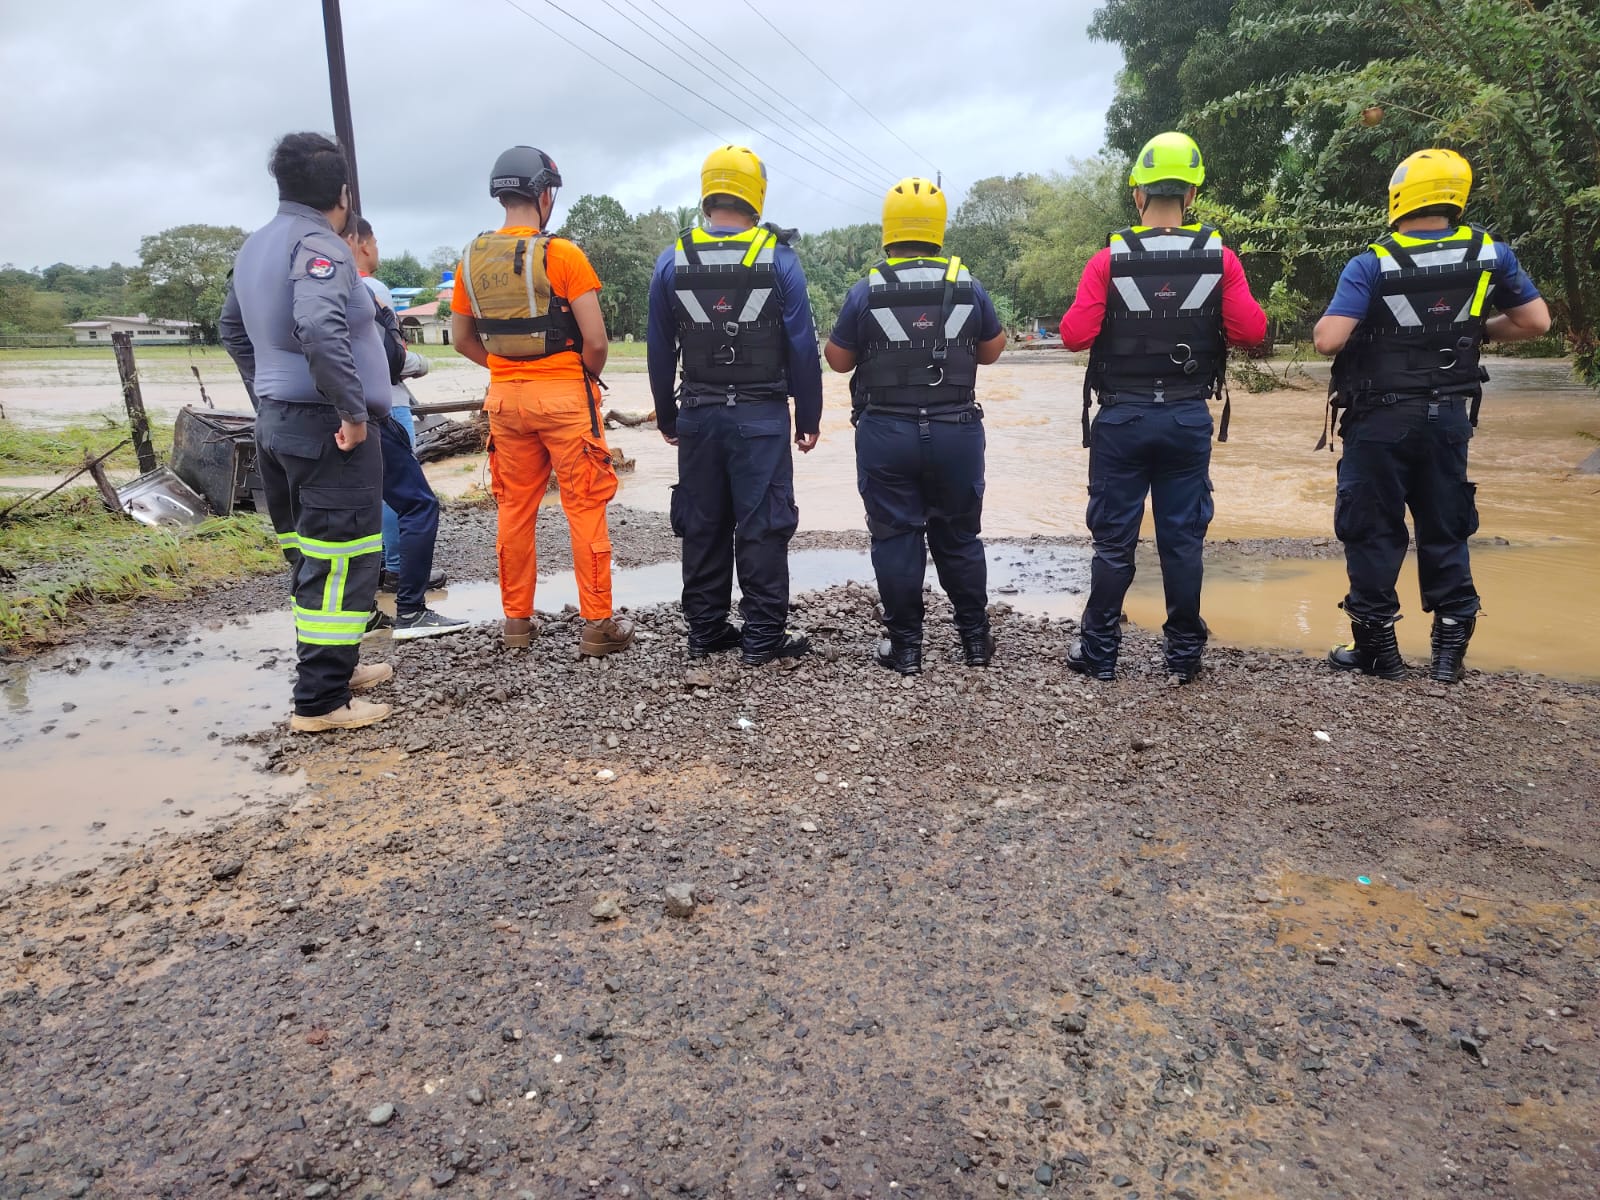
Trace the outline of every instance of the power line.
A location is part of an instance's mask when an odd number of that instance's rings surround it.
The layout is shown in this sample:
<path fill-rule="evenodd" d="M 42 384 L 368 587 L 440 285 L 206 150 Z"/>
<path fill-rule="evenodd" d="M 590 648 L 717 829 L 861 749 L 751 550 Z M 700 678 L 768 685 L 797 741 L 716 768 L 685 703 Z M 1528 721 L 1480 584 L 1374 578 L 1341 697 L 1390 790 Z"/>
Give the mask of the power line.
<path fill-rule="evenodd" d="M 650 90 L 588 49 L 543 23 L 514 0 L 502 0 L 510 7 L 614 75 L 628 83 L 663 107 L 704 131 L 717 140 L 727 142 L 731 140 Z M 862 212 L 868 211 L 860 203 L 837 196 L 797 176 L 790 176 L 801 186 L 824 198 Z M 565 15 L 569 15 L 548 0 L 542 1 Z"/>
<path fill-rule="evenodd" d="M 861 101 L 845 88 L 780 29 L 749 0 L 744 0 L 745 5 L 782 39 L 797 52 L 842 93 L 866 113 L 882 128 L 909 150 L 920 158 L 931 168 L 937 169 L 932 161 L 910 144 L 890 127 Z"/>
<path fill-rule="evenodd" d="M 540 0 L 546 5 L 679 88 L 742 125 L 747 124 L 740 116 L 682 83 L 654 64 L 550 0 Z M 848 186 L 853 187 L 877 199 L 877 192 L 839 174 L 768 132 L 761 131 L 767 139 L 790 153 Z M 510 0 L 505 1 L 532 19 L 531 15 Z"/>
<path fill-rule="evenodd" d="M 679 26 L 698 39 L 703 46 L 715 52 L 719 57 L 782 105 L 797 111 L 810 122 L 833 138 L 835 143 L 843 149 L 849 151 L 854 161 L 851 166 L 876 174 L 887 174 L 883 165 L 795 101 L 775 88 L 711 40 L 705 32 L 695 29 L 657 0 L 648 0 L 652 5 Z M 668 31 L 657 22 L 658 26 L 693 53 L 694 49 L 680 37 Z M 790 122 L 795 125 L 798 133 L 798 122 Z"/>

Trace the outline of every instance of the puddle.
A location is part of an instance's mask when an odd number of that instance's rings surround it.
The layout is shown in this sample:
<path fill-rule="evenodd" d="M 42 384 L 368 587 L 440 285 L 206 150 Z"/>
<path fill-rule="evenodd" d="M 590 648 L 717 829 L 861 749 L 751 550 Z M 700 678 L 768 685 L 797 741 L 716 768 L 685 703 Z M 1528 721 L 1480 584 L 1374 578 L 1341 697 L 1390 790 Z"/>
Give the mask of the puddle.
<path fill-rule="evenodd" d="M 1018 610 L 1044 616 L 1078 616 L 1088 581 L 1089 552 L 1083 548 L 989 543 L 987 550 L 991 599 L 1009 602 Z M 790 556 L 791 595 L 798 595 L 854 581 L 870 582 L 874 576 L 867 551 L 835 549 L 794 551 Z M 682 586 L 681 564 L 675 560 L 614 571 L 614 597 L 619 607 L 638 608 L 680 601 Z M 489 580 L 452 585 L 447 591 L 434 594 L 435 607 L 450 616 L 474 622 L 500 621 L 503 615 L 497 582 Z M 576 581 L 570 572 L 538 579 L 534 608 L 543 613 L 559 612 L 565 605 L 577 606 Z M 939 591 L 937 577 L 930 561 L 926 581 Z M 379 602 L 392 612 L 393 597 L 383 596 Z"/>
<path fill-rule="evenodd" d="M 264 614 L 204 632 L 176 647 L 140 651 L 99 650 L 82 657 L 0 665 L 0 775 L 6 782 L 0 805 L 0 889 L 94 864 L 104 856 L 145 841 L 154 833 L 198 826 L 252 804 L 295 794 L 301 780 L 259 772 L 260 755 L 251 747 L 224 744 L 228 738 L 265 728 L 283 715 L 292 677 L 292 623 L 287 614 Z"/>
<path fill-rule="evenodd" d="M 1594 546 L 1555 541 L 1541 545 L 1473 548 L 1473 573 L 1485 607 L 1469 650 L 1469 665 L 1484 670 L 1519 669 L 1575 680 L 1600 680 L 1600 639 L 1584 626 L 1600 584 L 1600 553 Z M 1216 643 L 1227 645 L 1299 650 L 1321 656 L 1331 646 L 1349 641 L 1349 623 L 1337 604 L 1348 588 L 1342 557 L 1323 560 L 1210 560 L 1207 565 L 1202 607 Z M 1404 615 L 1397 628 L 1402 651 L 1415 661 L 1428 658 L 1432 616 L 1421 611 L 1414 556 L 1407 556 L 1398 587 Z M 1139 572 L 1124 607 L 1131 621 L 1145 629 L 1159 629 L 1165 614 L 1157 561 L 1153 553 L 1140 555 Z"/>
<path fill-rule="evenodd" d="M 6 785 L 0 800 L 0 891 L 31 878 L 54 878 L 146 840 L 156 833 L 198 826 L 254 804 L 295 795 L 304 780 L 260 773 L 261 756 L 253 747 L 227 744 L 228 739 L 267 728 L 285 716 L 292 682 L 293 627 L 287 613 L 265 613 L 206 630 L 178 646 L 143 650 L 99 650 L 0 666 L 0 774 Z M 1087 553 L 1072 549 L 1010 546 L 990 545 L 991 587 L 1027 588 L 1038 611 L 1075 612 L 1087 579 Z M 791 556 L 792 586 L 796 594 L 872 575 L 864 551 L 812 550 Z M 678 600 L 681 589 L 680 565 L 673 561 L 616 571 L 616 595 L 633 608 Z M 499 592 L 493 580 L 460 584 L 433 597 L 440 611 L 475 621 L 499 620 Z M 565 572 L 538 581 L 537 608 L 550 613 L 576 602 L 576 580 Z"/>

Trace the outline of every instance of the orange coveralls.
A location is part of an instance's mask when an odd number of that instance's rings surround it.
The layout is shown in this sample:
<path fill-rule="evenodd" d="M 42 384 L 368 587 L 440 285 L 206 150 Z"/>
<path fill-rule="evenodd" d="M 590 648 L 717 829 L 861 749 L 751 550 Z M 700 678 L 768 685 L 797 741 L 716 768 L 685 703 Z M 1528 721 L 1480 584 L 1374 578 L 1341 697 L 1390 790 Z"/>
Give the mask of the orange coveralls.
<path fill-rule="evenodd" d="M 497 556 L 504 615 L 512 619 L 533 617 L 537 570 L 536 523 L 553 469 L 568 522 L 582 618 L 590 621 L 612 616 L 611 549 L 605 511 L 618 483 L 599 417 L 597 385 L 592 406 L 579 353 L 564 352 L 528 362 L 489 355 L 490 383 L 484 407 L 490 423 L 489 460 L 493 493 L 498 505 Z M 547 268 L 553 292 L 570 300 L 600 288 L 598 277 L 578 246 L 556 239 L 548 247 Z M 463 312 L 472 311 L 458 267 L 451 305 Z M 506 227 L 499 232 L 532 238 L 538 232 L 528 227 Z"/>

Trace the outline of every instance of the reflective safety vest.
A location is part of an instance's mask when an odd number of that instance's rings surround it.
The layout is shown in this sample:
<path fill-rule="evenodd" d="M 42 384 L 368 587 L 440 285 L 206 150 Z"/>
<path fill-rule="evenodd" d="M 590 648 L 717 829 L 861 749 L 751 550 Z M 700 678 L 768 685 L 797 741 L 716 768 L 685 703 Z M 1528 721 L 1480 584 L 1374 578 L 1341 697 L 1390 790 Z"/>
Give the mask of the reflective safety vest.
<path fill-rule="evenodd" d="M 851 382 L 855 409 L 929 415 L 969 410 L 974 406 L 979 326 L 972 276 L 958 257 L 891 258 L 872 268 L 868 278 L 868 333 L 860 346 L 858 366 Z"/>
<path fill-rule="evenodd" d="M 676 242 L 672 308 L 676 320 L 684 383 L 727 386 L 730 396 L 741 386 L 762 385 L 786 386 L 786 346 L 774 259 L 778 238 L 770 229 L 759 227 L 721 236 L 696 227 Z"/>
<path fill-rule="evenodd" d="M 582 339 L 568 299 L 553 294 L 547 268 L 548 235 L 525 236 L 488 231 L 475 238 L 462 253 L 462 276 L 478 335 L 489 353 L 512 360 L 530 360 L 582 349 Z"/>
<path fill-rule="evenodd" d="M 1167 401 L 1209 397 L 1220 386 L 1227 352 L 1222 319 L 1223 248 L 1220 232 L 1208 226 L 1196 225 L 1177 228 L 1128 228 L 1109 238 L 1111 283 L 1102 330 L 1092 346 L 1087 381 L 1103 403 L 1114 403 L 1119 393 Z"/>
<path fill-rule="evenodd" d="M 1404 396 L 1477 393 L 1486 376 L 1479 363 L 1487 301 L 1497 263 L 1496 243 L 1484 229 L 1463 224 L 1442 238 L 1424 238 L 1392 232 L 1370 246 L 1380 265 L 1380 280 L 1367 314 L 1333 364 L 1334 382 L 1343 404 L 1359 406 L 1364 398 L 1388 395 Z"/>

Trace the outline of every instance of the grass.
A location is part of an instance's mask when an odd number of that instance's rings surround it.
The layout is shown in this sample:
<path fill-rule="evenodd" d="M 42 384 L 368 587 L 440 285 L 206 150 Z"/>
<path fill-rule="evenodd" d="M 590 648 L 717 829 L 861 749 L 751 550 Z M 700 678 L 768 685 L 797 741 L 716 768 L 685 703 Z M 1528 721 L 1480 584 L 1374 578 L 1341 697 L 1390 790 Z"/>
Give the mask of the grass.
<path fill-rule="evenodd" d="M 151 528 L 105 510 L 96 494 L 52 497 L 0 525 L 0 644 L 18 644 L 44 639 L 86 606 L 149 597 L 179 598 L 209 584 L 282 569 L 283 560 L 265 518 L 251 513 L 216 519 L 182 532 Z"/>
<path fill-rule="evenodd" d="M 99 361 L 115 362 L 111 343 L 100 344 L 48 347 L 0 348 L 0 364 L 25 362 L 60 361 L 79 363 Z M 214 357 L 231 367 L 231 362 L 221 345 L 139 345 L 134 346 L 136 362 L 153 361 L 186 361 L 193 357 L 202 361 Z"/>
<path fill-rule="evenodd" d="M 129 435 L 126 416 L 109 412 L 98 414 L 92 419 L 53 429 L 21 425 L 12 420 L 0 420 L 0 486 L 4 483 L 3 474 L 64 473 L 82 464 L 86 457 L 94 457 Z M 151 424 L 152 438 L 159 456 L 168 457 L 173 442 L 173 424 L 156 419 Z M 133 448 L 130 444 L 118 451 L 109 461 L 110 467 L 134 469 L 138 465 Z"/>

